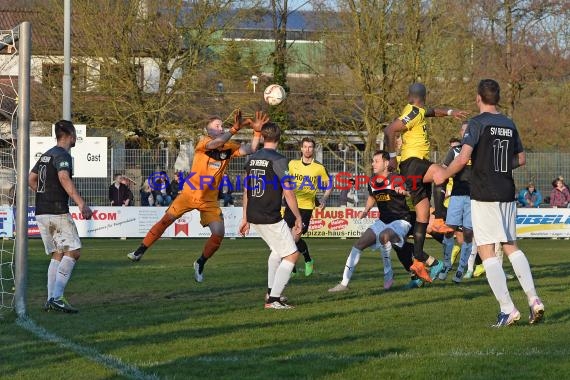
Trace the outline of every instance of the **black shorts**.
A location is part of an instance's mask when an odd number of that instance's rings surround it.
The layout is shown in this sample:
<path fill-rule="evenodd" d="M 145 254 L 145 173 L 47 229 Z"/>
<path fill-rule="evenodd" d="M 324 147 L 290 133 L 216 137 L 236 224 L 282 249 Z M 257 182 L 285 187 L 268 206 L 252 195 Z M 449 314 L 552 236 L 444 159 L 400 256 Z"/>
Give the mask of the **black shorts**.
<path fill-rule="evenodd" d="M 399 166 L 400 170 L 400 175 L 404 176 L 406 180 L 406 188 L 410 193 L 414 207 L 424 199 L 431 199 L 432 191 L 432 187 L 431 183 L 423 183 L 423 179 L 429 168 L 433 163 L 429 160 L 412 157 L 401 162 Z"/>
<path fill-rule="evenodd" d="M 313 210 L 309 209 L 299 209 L 301 215 L 303 226 L 301 234 L 305 234 L 308 230 Z M 287 224 L 289 228 L 293 228 L 295 225 L 295 221 L 296 219 L 290 208 L 286 206 L 284 214 L 284 219 Z"/>

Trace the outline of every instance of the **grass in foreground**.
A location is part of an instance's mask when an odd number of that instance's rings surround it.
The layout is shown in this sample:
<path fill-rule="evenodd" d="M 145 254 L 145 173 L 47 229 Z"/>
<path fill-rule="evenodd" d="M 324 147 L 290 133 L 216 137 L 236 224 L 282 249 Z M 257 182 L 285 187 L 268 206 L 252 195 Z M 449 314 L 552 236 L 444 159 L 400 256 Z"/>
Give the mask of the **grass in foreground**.
<path fill-rule="evenodd" d="M 206 266 L 204 284 L 194 283 L 192 265 L 202 248 L 203 240 L 161 240 L 137 263 L 130 263 L 125 255 L 139 243 L 138 239 L 125 240 L 84 240 L 83 255 L 66 290 L 67 299 L 82 311 L 76 315 L 40 311 L 45 299 L 45 273 L 48 263 L 39 240 L 30 241 L 28 311 L 31 318 L 45 329 L 87 350 L 113 356 L 126 365 L 136 366 L 142 373 L 160 378 L 237 378 L 248 379 L 315 378 L 332 379 L 423 378 L 488 379 L 566 377 L 570 369 L 570 330 L 568 241 L 525 240 L 520 243 L 529 258 L 539 293 L 546 306 L 546 321 L 538 326 L 528 326 L 526 299 L 516 280 L 508 281 L 512 296 L 523 316 L 518 326 L 501 329 L 490 328 L 498 312 L 498 306 L 484 277 L 468 280 L 458 286 L 449 280 L 411 291 L 400 290 L 409 279 L 394 256 L 393 265 L 396 270 L 396 282 L 391 291 L 383 291 L 382 266 L 379 253 L 365 250 L 348 292 L 332 295 L 326 291 L 340 280 L 351 240 L 308 240 L 316 270 L 312 277 L 305 277 L 302 272 L 290 282 L 285 292 L 297 309 L 285 311 L 263 310 L 268 250 L 261 240 L 226 240 L 221 249 Z M 106 379 L 123 377 L 117 371 L 79 355 L 76 350 L 44 342 L 15 324 L 15 317 L 8 313 L 0 322 L 0 378 L 49 378 Z M 439 254 L 441 247 L 430 241 L 427 245 L 428 251 Z M 513 273 L 507 259 L 504 266 Z"/>

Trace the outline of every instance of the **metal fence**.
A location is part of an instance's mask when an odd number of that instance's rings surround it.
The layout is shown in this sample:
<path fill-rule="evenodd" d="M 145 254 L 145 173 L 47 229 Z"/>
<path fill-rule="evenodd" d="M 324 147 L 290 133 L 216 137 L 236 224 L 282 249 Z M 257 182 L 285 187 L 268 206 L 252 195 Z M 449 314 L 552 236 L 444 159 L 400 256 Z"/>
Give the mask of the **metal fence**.
<path fill-rule="evenodd" d="M 122 173 L 130 178 L 135 182 L 131 186 L 135 199 L 135 205 L 140 205 L 139 187 L 153 173 L 159 171 L 166 171 L 169 176 L 175 175 L 175 163 L 180 151 L 169 149 L 136 150 L 122 149 L 108 149 L 108 178 L 74 178 L 77 188 L 90 205 L 110 205 L 108 198 L 108 189 L 112 182 L 115 173 Z M 549 195 L 552 188 L 551 181 L 561 175 L 565 177 L 570 174 L 570 153 L 527 153 L 527 161 L 526 166 L 515 170 L 514 176 L 518 190 L 524 188 L 529 181 L 533 181 L 546 199 Z M 316 153 L 317 160 L 323 163 L 332 176 L 340 172 L 347 172 L 354 175 L 363 173 L 365 165 L 363 152 L 350 150 L 346 151 L 325 151 Z M 227 172 L 231 178 L 242 175 L 246 157 L 239 157 L 231 161 Z M 334 191 L 329 202 L 329 206 L 338 206 L 339 191 Z M 291 159 L 300 157 L 300 151 L 282 151 L 281 153 Z M 443 157 L 441 153 L 434 153 L 431 158 L 435 162 L 440 162 Z M 241 193 L 234 194 L 237 206 L 241 204 Z M 34 204 L 33 195 L 30 191 L 30 205 Z M 364 200 L 365 194 L 358 198 Z"/>

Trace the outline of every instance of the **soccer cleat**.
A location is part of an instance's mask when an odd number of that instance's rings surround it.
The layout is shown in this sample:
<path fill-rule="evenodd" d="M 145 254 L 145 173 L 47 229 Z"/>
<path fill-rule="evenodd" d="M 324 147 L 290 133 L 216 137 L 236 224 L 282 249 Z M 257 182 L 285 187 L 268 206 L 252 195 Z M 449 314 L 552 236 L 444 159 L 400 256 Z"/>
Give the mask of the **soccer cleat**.
<path fill-rule="evenodd" d="M 430 275 L 427 271 L 425 267 L 424 263 L 414 258 L 412 266 L 408 269 L 412 272 L 418 277 L 424 281 L 431 283 L 432 281 Z"/>
<path fill-rule="evenodd" d="M 474 277 L 479 277 L 483 274 L 485 273 L 485 269 L 483 265 L 484 264 L 480 264 L 476 266 L 474 271 L 473 274 Z"/>
<path fill-rule="evenodd" d="M 195 281 L 199 283 L 203 282 L 204 278 L 203 273 L 200 269 L 201 269 L 199 264 L 198 262 L 194 262 L 193 266 L 194 270 L 194 275 Z M 202 269 L 203 271 L 203 268 Z"/>
<path fill-rule="evenodd" d="M 314 260 L 310 260 L 309 262 L 305 262 L 305 276 L 309 276 L 313 273 L 314 269 Z"/>
<path fill-rule="evenodd" d="M 507 272 L 505 272 L 505 276 L 507 280 L 512 280 L 516 277 L 515 276 Z"/>
<path fill-rule="evenodd" d="M 294 307 L 290 305 L 283 302 L 277 301 L 275 301 L 271 303 L 266 303 L 264 307 L 266 309 L 293 309 Z"/>
<path fill-rule="evenodd" d="M 79 310 L 73 307 L 64 297 L 61 297 L 57 299 L 51 298 L 48 302 L 51 309 L 64 312 L 67 313 L 78 313 Z"/>
<path fill-rule="evenodd" d="M 341 292 L 349 290 L 348 286 L 343 285 L 340 283 L 334 287 L 329 289 L 328 292 Z"/>
<path fill-rule="evenodd" d="M 127 256 L 131 261 L 136 262 L 140 261 L 142 257 L 142 253 L 141 255 L 136 255 L 135 252 L 131 252 L 127 254 Z"/>
<path fill-rule="evenodd" d="M 471 279 L 473 276 L 473 271 L 469 270 L 465 273 L 464 278 L 467 279 Z"/>
<path fill-rule="evenodd" d="M 539 322 L 543 319 L 544 313 L 544 306 L 540 299 L 537 298 L 530 307 L 529 323 L 531 324 L 535 324 Z"/>
<path fill-rule="evenodd" d="M 384 285 L 383 286 L 385 290 L 389 290 L 392 286 L 394 282 L 394 280 L 393 279 L 389 279 L 384 281 Z"/>
<path fill-rule="evenodd" d="M 423 286 L 423 281 L 420 279 L 412 279 L 409 283 L 404 286 L 403 289 L 406 290 L 417 288 L 419 288 Z"/>
<path fill-rule="evenodd" d="M 515 308 L 512 312 L 508 314 L 501 312 L 498 314 L 497 323 L 493 325 L 491 326 L 499 328 L 515 324 L 519 319 L 520 321 L 520 312 Z"/>
<path fill-rule="evenodd" d="M 454 232 L 454 229 L 446 225 L 444 220 L 441 218 L 437 218 L 433 220 L 432 229 L 433 231 L 444 234 Z"/>
<path fill-rule="evenodd" d="M 452 250 L 451 261 L 452 264 L 455 263 L 456 260 L 458 256 L 461 251 L 461 246 L 457 245 L 454 245 Z"/>
<path fill-rule="evenodd" d="M 464 274 L 460 271 L 457 271 L 452 279 L 453 282 L 457 283 L 461 283 L 463 275 Z"/>
<path fill-rule="evenodd" d="M 442 261 L 438 261 L 438 263 L 430 267 L 430 273 L 429 275 L 432 281 L 438 278 L 439 274 L 444 270 L 444 265 Z"/>
<path fill-rule="evenodd" d="M 285 303 L 288 301 L 288 297 L 287 297 L 283 295 L 281 295 L 279 299 L 280 302 Z M 265 302 L 267 303 L 269 300 L 270 295 L 268 294 L 266 294 L 265 297 Z"/>
<path fill-rule="evenodd" d="M 445 266 L 443 270 L 438 275 L 439 280 L 446 280 L 447 276 L 448 276 L 448 272 L 453 268 Z"/>

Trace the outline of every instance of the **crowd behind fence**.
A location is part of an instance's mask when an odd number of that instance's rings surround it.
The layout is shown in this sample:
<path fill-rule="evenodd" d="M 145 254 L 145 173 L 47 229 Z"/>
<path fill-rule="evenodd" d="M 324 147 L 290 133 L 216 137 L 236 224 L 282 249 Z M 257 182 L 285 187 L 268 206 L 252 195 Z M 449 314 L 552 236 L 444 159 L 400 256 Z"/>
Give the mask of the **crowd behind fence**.
<path fill-rule="evenodd" d="M 154 172 L 165 171 L 170 177 L 176 174 L 175 164 L 179 151 L 167 148 L 146 150 L 138 149 L 109 149 L 108 154 L 107 178 L 74 178 L 77 188 L 90 205 L 105 206 L 111 205 L 108 199 L 108 190 L 114 178 L 115 173 L 124 174 L 135 182 L 130 186 L 135 198 L 134 206 L 140 206 L 141 202 L 139 192 L 140 186 Z M 527 153 L 527 162 L 525 166 L 514 171 L 515 182 L 518 190 L 525 188 L 528 182 L 532 180 L 545 198 L 549 195 L 552 188 L 552 181 L 559 176 L 570 178 L 570 153 Z M 364 152 L 356 151 L 329 151 L 325 150 L 317 153 L 317 159 L 325 165 L 330 175 L 335 175 L 340 172 L 347 172 L 353 175 L 364 174 L 365 163 L 364 158 Z M 235 179 L 237 175 L 243 176 L 246 157 L 231 159 L 227 172 L 230 177 Z M 333 190 L 328 206 L 339 206 L 339 190 Z M 300 151 L 280 151 L 290 159 L 300 158 Z M 440 162 L 443 158 L 445 153 L 433 152 L 431 161 Z M 235 192 L 234 197 L 236 206 L 241 206 L 241 192 Z M 359 197 L 361 204 L 366 200 L 366 190 L 361 189 Z M 29 195 L 30 205 L 34 204 L 33 194 L 30 190 Z M 191 166 L 192 156 L 187 166 Z"/>

